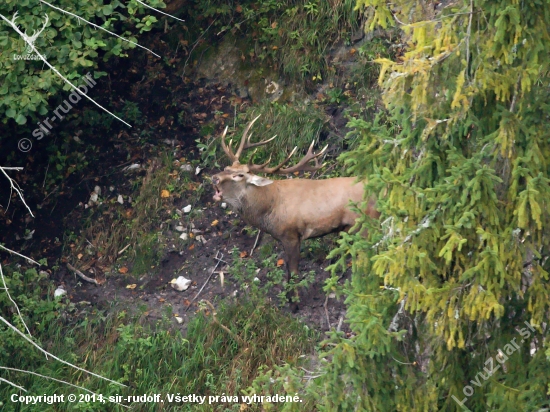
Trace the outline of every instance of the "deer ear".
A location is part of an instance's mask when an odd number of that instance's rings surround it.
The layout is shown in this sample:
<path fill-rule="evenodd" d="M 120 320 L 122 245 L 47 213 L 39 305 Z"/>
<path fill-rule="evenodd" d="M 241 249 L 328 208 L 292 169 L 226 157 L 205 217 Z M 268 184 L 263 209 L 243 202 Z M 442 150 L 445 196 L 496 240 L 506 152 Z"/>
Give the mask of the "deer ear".
<path fill-rule="evenodd" d="M 269 179 L 261 177 L 256 175 L 248 174 L 247 176 L 247 180 L 246 180 L 248 184 L 252 184 L 256 186 L 265 186 L 270 184 L 274 182 L 273 181 Z"/>

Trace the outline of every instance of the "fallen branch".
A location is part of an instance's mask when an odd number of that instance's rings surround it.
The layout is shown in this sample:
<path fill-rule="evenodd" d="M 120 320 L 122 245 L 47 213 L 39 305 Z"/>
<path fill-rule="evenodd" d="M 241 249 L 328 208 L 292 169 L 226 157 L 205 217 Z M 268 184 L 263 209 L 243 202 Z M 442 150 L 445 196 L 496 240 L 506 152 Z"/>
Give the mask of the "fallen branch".
<path fill-rule="evenodd" d="M 215 258 L 218 261 L 212 270 L 209 276 L 201 288 L 197 293 L 193 299 L 189 302 L 189 306 L 185 309 L 185 312 L 187 312 L 191 306 L 191 305 L 196 299 L 209 281 L 212 276 L 215 272 L 220 263 L 222 262 L 226 263 L 222 260 L 224 254 L 219 251 L 218 251 Z M 219 258 L 218 255 L 221 254 Z"/>
<path fill-rule="evenodd" d="M 67 267 L 81 278 L 86 281 L 92 283 L 93 283 L 99 286 L 102 285 L 95 279 L 91 279 L 93 278 L 88 277 L 74 267 L 69 263 L 67 263 Z"/>
<path fill-rule="evenodd" d="M 251 257 L 257 245 L 261 232 L 261 230 L 259 230 L 254 244 L 251 250 L 250 255 Z"/>

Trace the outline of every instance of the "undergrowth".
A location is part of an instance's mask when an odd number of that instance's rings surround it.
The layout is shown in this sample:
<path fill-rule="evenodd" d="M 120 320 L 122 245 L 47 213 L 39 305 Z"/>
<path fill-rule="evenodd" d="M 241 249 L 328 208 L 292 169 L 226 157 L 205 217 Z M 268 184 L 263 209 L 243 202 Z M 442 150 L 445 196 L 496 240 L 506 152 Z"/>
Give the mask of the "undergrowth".
<path fill-rule="evenodd" d="M 189 322 L 186 336 L 172 327 L 170 310 L 155 326 L 147 322 L 146 314 L 132 318 L 123 310 L 113 307 L 108 313 L 95 311 L 87 312 L 66 301 L 42 300 L 34 294 L 34 298 L 50 316 L 46 316 L 38 309 L 31 314 L 28 304 L 24 313 L 27 320 L 31 320 L 31 331 L 40 343 L 56 356 L 128 386 L 120 387 L 71 369 L 53 360 L 47 360 L 12 332 L 0 326 L 0 337 L 3 343 L 0 352 L 0 365 L 29 370 L 87 388 L 105 396 L 126 395 L 162 394 L 164 401 L 161 410 L 196 411 L 226 411 L 241 410 L 241 402 L 196 404 L 168 402 L 166 394 L 226 395 L 237 396 L 253 391 L 254 380 L 267 370 L 286 365 L 299 365 L 311 355 L 319 338 L 317 333 L 265 301 L 252 296 L 222 303 L 213 311 L 210 303 Z M 103 404 L 90 402 L 26 405 L 4 401 L 18 391 L 10 386 L 0 384 L 0 405 L 4 411 L 126 410 L 112 403 Z M 85 393 L 41 377 L 3 370 L 0 375 L 11 381 L 21 383 L 32 395 Z M 150 403 L 133 403 L 134 411 L 157 411 L 161 405 Z M 23 284 L 12 283 L 12 293 L 18 297 L 20 292 L 33 297 Z M 248 411 L 262 410 L 261 405 L 250 404 Z M 5 315 L 9 306 L 2 301 L 1 313 Z"/>
<path fill-rule="evenodd" d="M 359 29 L 361 16 L 355 8 L 356 4 L 355 0 L 302 0 L 298 1 L 288 0 L 279 0 L 245 1 L 229 4 L 225 1 L 209 0 L 207 1 L 195 1 L 195 6 L 188 9 L 189 14 L 199 26 L 204 38 L 218 38 L 222 34 L 231 33 L 236 36 L 250 39 L 248 52 L 244 59 L 249 58 L 250 62 L 259 61 L 268 63 L 291 80 L 313 84 L 334 73 L 327 60 L 327 51 L 340 40 L 349 45 L 353 33 Z M 196 53 L 199 57 L 202 52 L 201 47 L 197 47 Z M 208 47 L 209 42 L 204 40 L 203 45 Z"/>

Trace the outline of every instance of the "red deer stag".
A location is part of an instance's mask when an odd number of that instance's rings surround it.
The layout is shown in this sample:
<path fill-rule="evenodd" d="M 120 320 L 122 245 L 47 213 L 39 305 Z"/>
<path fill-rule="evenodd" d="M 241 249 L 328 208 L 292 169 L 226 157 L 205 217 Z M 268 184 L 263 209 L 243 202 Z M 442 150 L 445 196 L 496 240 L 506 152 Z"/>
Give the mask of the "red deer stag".
<path fill-rule="evenodd" d="M 267 144 L 276 137 L 252 144 L 248 133 L 259 115 L 246 126 L 236 153 L 233 152 L 231 140 L 227 145 L 225 140 L 227 126 L 221 137 L 221 146 L 233 164 L 211 178 L 215 189 L 214 200 L 227 202 L 247 223 L 268 233 L 282 243 L 287 257 L 287 268 L 290 283 L 291 275 L 299 275 L 300 244 L 302 240 L 318 237 L 338 231 L 348 231 L 354 224 L 358 215 L 349 209 L 349 203 L 362 201 L 364 192 L 363 183 L 357 183 L 355 177 L 346 177 L 317 180 L 304 179 L 272 180 L 258 176 L 252 173 L 287 174 L 299 171 L 315 171 L 321 167 L 317 159 L 325 152 L 327 146 L 317 154 L 313 153 L 314 141 L 310 146 L 308 152 L 295 166 L 283 168 L 295 152 L 297 147 L 276 167 L 267 167 L 269 160 L 262 165 L 240 164 L 239 158 L 244 150 Z M 366 212 L 371 217 L 378 218 L 379 214 L 375 208 L 375 199 L 370 199 Z M 315 164 L 309 165 L 312 160 Z"/>

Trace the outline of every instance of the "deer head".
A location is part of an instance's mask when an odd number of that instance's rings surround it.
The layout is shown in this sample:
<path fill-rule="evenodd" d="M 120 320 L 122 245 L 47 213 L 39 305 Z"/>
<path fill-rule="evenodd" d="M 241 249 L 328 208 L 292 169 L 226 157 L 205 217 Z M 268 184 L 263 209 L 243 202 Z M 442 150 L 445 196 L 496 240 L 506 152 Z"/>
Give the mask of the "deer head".
<path fill-rule="evenodd" d="M 258 176 L 253 173 L 280 174 L 287 174 L 299 171 L 314 171 L 319 169 L 323 165 L 318 163 L 318 158 L 325 153 L 328 145 L 323 148 L 319 153 L 313 153 L 314 142 L 312 142 L 305 156 L 295 165 L 291 167 L 283 168 L 289 161 L 298 148 L 296 146 L 287 157 L 279 164 L 273 167 L 267 167 L 271 159 L 264 163 L 259 165 L 249 164 L 240 164 L 239 159 L 244 150 L 264 145 L 274 140 L 276 136 L 266 140 L 251 144 L 249 132 L 253 124 L 261 116 L 257 116 L 246 126 L 239 145 L 235 153 L 232 148 L 232 141 L 227 144 L 225 140 L 228 128 L 226 127 L 221 137 L 221 144 L 222 148 L 232 163 L 232 165 L 225 168 L 224 171 L 213 176 L 212 180 L 215 189 L 214 200 L 219 202 L 223 199 L 227 201 L 233 206 L 239 207 L 249 191 L 255 188 L 269 185 L 274 182 L 269 179 Z M 313 166 L 308 164 L 312 161 L 316 162 Z"/>

